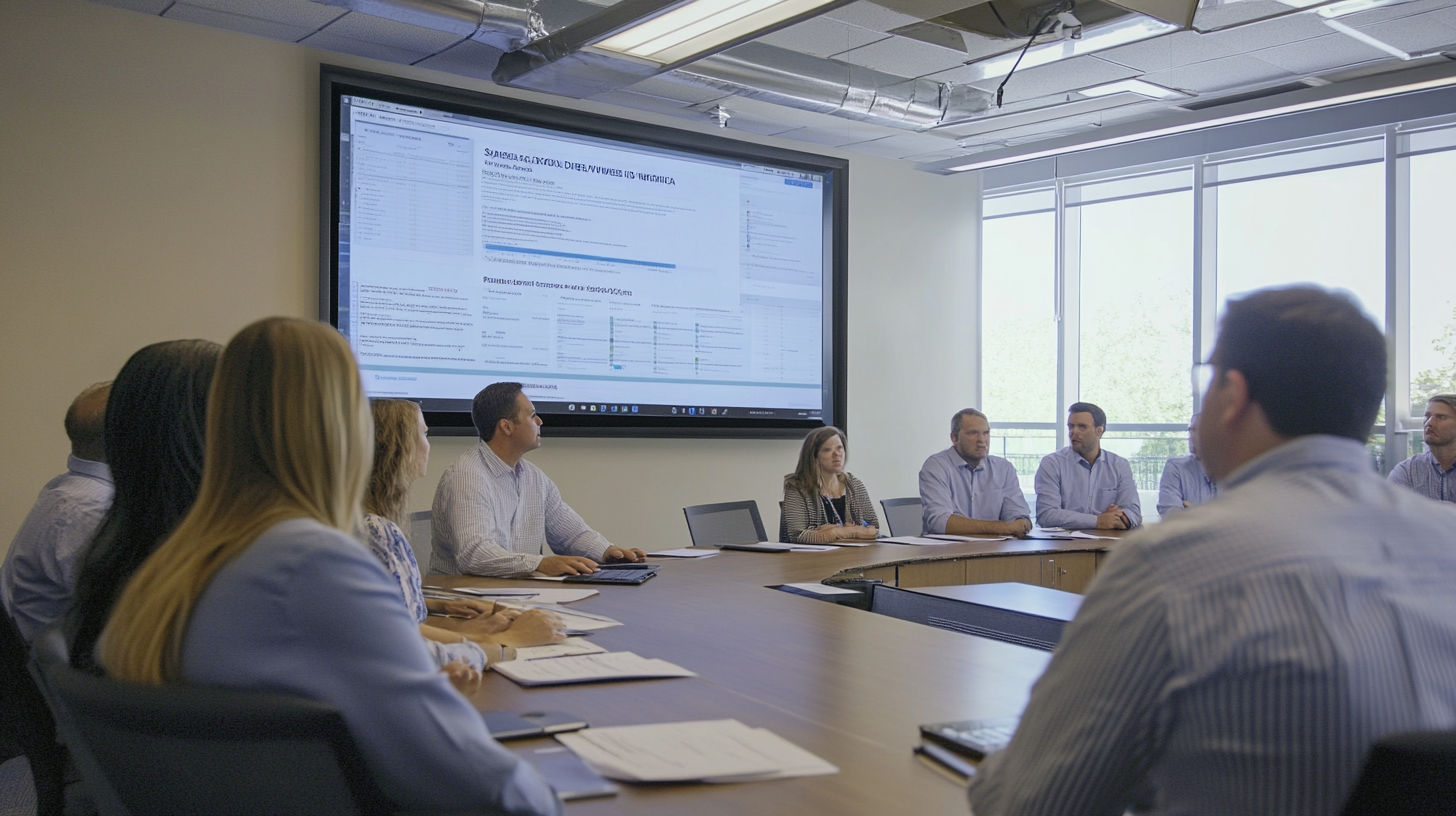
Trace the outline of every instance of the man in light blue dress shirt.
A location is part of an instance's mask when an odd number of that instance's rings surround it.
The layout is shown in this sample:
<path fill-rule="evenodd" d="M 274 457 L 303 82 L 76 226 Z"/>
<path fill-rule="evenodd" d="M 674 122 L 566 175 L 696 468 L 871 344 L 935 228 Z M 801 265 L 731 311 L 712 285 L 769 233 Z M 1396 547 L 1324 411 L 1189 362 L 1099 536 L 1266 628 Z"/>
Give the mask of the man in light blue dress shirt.
<path fill-rule="evenodd" d="M 65 417 L 65 429 L 72 445 L 66 472 L 47 483 L 13 539 L 0 571 L 0 596 L 22 636 L 29 642 L 43 629 L 61 618 L 70 606 L 80 560 L 113 501 L 114 488 L 105 455 L 104 418 L 111 383 L 107 382 L 90 386 L 75 398 Z"/>
<path fill-rule="evenodd" d="M 1221 488 L 1218 500 L 1123 538 L 1102 567 L 1037 685 L 1009 747 L 984 760 L 968 791 L 974 816 L 1112 814 L 1132 809 L 1145 814 L 1334 814 L 1340 812 L 1373 742 L 1390 734 L 1456 728 L 1456 507 L 1415 496 L 1372 472 L 1365 444 L 1385 390 L 1385 337 L 1349 298 L 1309 286 L 1256 292 L 1226 305 L 1213 358 L 1215 373 L 1204 400 L 1199 432 L 1204 463 Z"/>
<path fill-rule="evenodd" d="M 1031 529 L 1030 512 L 1021 490 L 1016 469 L 1007 459 L 989 455 L 990 426 L 986 414 L 967 407 L 952 417 L 951 447 L 929 457 L 918 474 L 924 533 L 962 535 L 998 535 L 1023 536 Z"/>
<path fill-rule="evenodd" d="M 1035 480 L 1038 524 L 1043 527 L 1059 527 L 1069 529 L 1129 529 L 1141 525 L 1140 501 L 1130 465 L 1125 458 L 1100 448 L 1100 440 L 1106 428 L 1106 415 L 1102 409 L 1092 403 L 1078 402 L 1069 406 L 1067 423 L 1070 445 L 1042 458 Z"/>
<path fill-rule="evenodd" d="M 1456 502 L 1456 394 L 1441 394 L 1430 398 L 1425 414 L 1423 437 L 1427 450 L 1396 465 L 1389 476 L 1390 481 L 1411 489 L 1420 494 L 1439 501 Z"/>
<path fill-rule="evenodd" d="M 1163 519 L 1184 509 L 1211 501 L 1217 493 L 1217 486 L 1207 474 L 1201 463 L 1197 429 L 1200 414 L 1195 413 L 1191 418 L 1188 426 L 1190 455 L 1182 457 L 1170 458 L 1166 463 L 1161 479 L 1157 511 Z"/>

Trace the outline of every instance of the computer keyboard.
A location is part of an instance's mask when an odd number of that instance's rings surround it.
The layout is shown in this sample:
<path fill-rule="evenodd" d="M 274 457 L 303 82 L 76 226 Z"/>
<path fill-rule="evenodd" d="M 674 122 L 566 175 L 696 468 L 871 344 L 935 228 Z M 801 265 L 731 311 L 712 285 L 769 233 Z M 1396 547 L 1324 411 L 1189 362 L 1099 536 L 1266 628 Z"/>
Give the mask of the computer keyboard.
<path fill-rule="evenodd" d="M 631 585 L 640 584 L 657 574 L 655 568 L 649 569 L 627 570 L 629 569 L 620 569 L 602 570 L 589 574 L 567 576 L 563 581 L 567 583 L 610 583 Z"/>
<path fill-rule="evenodd" d="M 976 759 L 982 758 L 988 754 L 1005 747 L 1010 741 L 1019 722 L 1019 717 L 958 721 L 920 726 L 922 737 Z"/>

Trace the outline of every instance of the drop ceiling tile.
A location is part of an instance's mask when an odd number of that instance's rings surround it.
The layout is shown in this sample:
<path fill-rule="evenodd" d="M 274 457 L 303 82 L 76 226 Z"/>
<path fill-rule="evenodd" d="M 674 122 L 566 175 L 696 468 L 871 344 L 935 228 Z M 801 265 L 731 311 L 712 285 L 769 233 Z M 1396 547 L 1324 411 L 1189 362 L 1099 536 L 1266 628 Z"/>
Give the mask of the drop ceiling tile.
<path fill-rule="evenodd" d="M 836 55 L 835 59 L 905 77 L 919 77 L 960 66 L 966 58 L 964 53 L 943 48 L 908 38 L 895 36 Z"/>
<path fill-rule="evenodd" d="M 920 21 L 917 17 L 897 12 L 865 0 L 860 0 L 846 6 L 827 12 L 823 16 L 863 28 L 883 32 Z"/>
<path fill-rule="evenodd" d="M 466 39 L 443 51 L 416 63 L 420 67 L 426 68 L 478 79 L 491 80 L 493 71 L 503 52 L 493 46 L 474 40 Z"/>
<path fill-rule="evenodd" d="M 634 93 L 644 94 L 689 105 L 694 105 L 729 98 L 731 94 L 722 90 L 671 78 L 669 75 L 650 78 L 635 84 L 626 89 Z"/>
<path fill-rule="evenodd" d="M 1010 102 L 1035 99 L 1138 76 L 1142 72 L 1093 56 L 1081 56 L 1016 72 L 1006 84 L 1004 102 Z M 994 94 L 996 87 L 1006 78 L 998 78 L 978 80 L 970 84 Z"/>
<path fill-rule="evenodd" d="M 783 131 L 806 127 L 832 126 L 849 120 L 826 113 L 815 112 L 740 96 L 733 96 L 695 106 L 698 111 L 705 111 L 716 105 L 720 105 L 731 113 L 734 118 L 729 127 L 741 117 L 747 117 L 781 123 Z"/>
<path fill-rule="evenodd" d="M 1287 81 L 1294 78 L 1292 72 L 1247 55 L 1239 55 L 1146 74 L 1141 79 L 1168 87 L 1200 93 L 1232 89 L 1278 81 Z"/>
<path fill-rule="evenodd" d="M 1411 53 L 1434 49 L 1456 43 L 1456 29 L 1442 22 L 1430 13 L 1426 13 L 1359 28 L 1363 32 L 1398 49 Z"/>
<path fill-rule="evenodd" d="M 1456 26 L 1456 3 L 1451 6 L 1430 12 L 1433 18 L 1441 22 L 1446 25 Z"/>
<path fill-rule="evenodd" d="M 879 156 L 898 159 L 913 155 L 956 149 L 956 143 L 954 139 L 923 133 L 905 133 L 846 145 L 847 149 Z"/>
<path fill-rule="evenodd" d="M 616 90 L 590 97 L 592 101 L 604 103 L 637 110 L 676 115 L 682 115 L 687 106 L 679 102 L 645 94 L 634 93 L 626 90 Z"/>
<path fill-rule="evenodd" d="M 416 51 L 422 57 L 440 52 L 463 39 L 460 35 L 355 12 L 341 18 L 327 26 L 320 33 L 336 37 L 376 44 L 406 51 Z"/>
<path fill-rule="evenodd" d="M 174 0 L 93 0 L 96 4 L 153 15 L 159 15 L 171 5 Z"/>
<path fill-rule="evenodd" d="M 308 36 L 318 29 L 317 25 L 309 26 L 291 25 L 239 14 L 191 5 L 187 3 L 177 2 L 169 8 L 163 16 L 169 19 L 203 25 L 271 39 L 295 42 Z"/>
<path fill-rule="evenodd" d="M 938 161 L 952 158 L 956 158 L 967 155 L 967 151 L 960 149 L 953 149 L 921 154 L 903 157 L 906 161 L 918 164 L 922 163 Z"/>
<path fill-rule="evenodd" d="M 836 121 L 820 126 L 799 128 L 779 133 L 781 137 L 827 146 L 842 146 L 892 135 L 896 135 L 901 132 L 890 129 L 843 119 L 836 119 Z"/>
<path fill-rule="evenodd" d="M 413 64 L 433 55 L 432 52 L 408 49 L 350 38 L 331 33 L 326 29 L 300 41 L 300 43 L 309 47 L 402 64 Z"/>
<path fill-rule="evenodd" d="M 1257 2 L 1227 2 L 1216 6 L 1200 7 L 1195 14 L 1194 27 L 1201 31 L 1209 31 L 1272 15 L 1288 13 L 1291 7 L 1273 0 L 1257 0 Z"/>
<path fill-rule="evenodd" d="M 826 17 L 817 17 L 759 38 L 756 41 L 820 57 L 826 57 L 888 38 L 888 34 L 852 25 Z"/>
<path fill-rule="evenodd" d="M 1345 15 L 1339 18 L 1340 22 L 1357 28 L 1377 23 L 1415 15 L 1433 12 L 1450 14 L 1456 8 L 1450 0 L 1416 0 L 1416 2 L 1398 3 L 1354 14 Z"/>
<path fill-rule="evenodd" d="M 1209 47 L 1206 43 L 1205 36 L 1192 31 L 1181 31 L 1159 37 L 1098 52 L 1099 58 L 1145 72 L 1165 70 L 1213 58 L 1207 54 Z"/>
<path fill-rule="evenodd" d="M 578 0 L 538 0 L 535 9 L 541 16 L 548 30 L 554 31 L 579 21 L 601 10 L 600 6 Z"/>
<path fill-rule="evenodd" d="M 302 0 L 183 0 L 184 4 L 291 25 L 316 29 L 342 16 L 348 10 L 338 6 Z"/>
<path fill-rule="evenodd" d="M 1337 32 L 1330 35 L 1285 46 L 1258 51 L 1256 55 L 1258 59 L 1296 75 L 1310 75 L 1373 60 L 1394 59 L 1388 53 Z"/>

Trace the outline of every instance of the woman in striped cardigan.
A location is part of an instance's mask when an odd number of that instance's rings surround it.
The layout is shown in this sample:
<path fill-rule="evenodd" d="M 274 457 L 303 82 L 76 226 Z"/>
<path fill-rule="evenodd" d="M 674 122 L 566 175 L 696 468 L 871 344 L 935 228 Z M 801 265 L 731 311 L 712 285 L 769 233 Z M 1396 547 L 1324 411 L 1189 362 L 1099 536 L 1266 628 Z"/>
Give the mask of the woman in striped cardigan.
<path fill-rule="evenodd" d="M 878 519 L 864 484 L 843 469 L 848 456 L 844 433 L 831 425 L 814 430 L 805 438 L 795 471 L 785 477 L 781 537 L 784 542 L 821 544 L 837 541 L 875 539 L 878 535 Z"/>

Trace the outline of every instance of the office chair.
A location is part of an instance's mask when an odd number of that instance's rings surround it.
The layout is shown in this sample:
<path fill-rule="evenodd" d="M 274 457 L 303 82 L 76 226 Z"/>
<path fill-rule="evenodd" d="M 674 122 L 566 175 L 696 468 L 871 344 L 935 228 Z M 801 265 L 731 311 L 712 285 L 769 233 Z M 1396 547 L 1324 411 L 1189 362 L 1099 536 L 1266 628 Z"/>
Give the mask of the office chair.
<path fill-rule="evenodd" d="M 433 549 L 432 542 L 432 511 L 426 511 L 411 513 L 408 518 L 408 528 L 405 532 L 416 559 L 422 577 L 429 574 Z"/>
<path fill-rule="evenodd" d="M 77 763 L 89 788 L 114 791 L 115 803 L 97 802 L 102 813 L 245 814 L 371 814 L 392 812 L 390 804 L 376 785 L 340 714 L 328 705 L 296 696 L 216 687 L 178 685 L 146 686 L 103 679 L 70 667 L 61 633 L 52 628 L 37 638 L 32 658 L 56 704 L 64 711 L 57 716 L 68 741 L 80 742 L 93 762 Z"/>
<path fill-rule="evenodd" d="M 1371 750 L 1353 791 L 1342 812 L 1342 816 L 1442 816 L 1456 813 L 1456 731 L 1434 731 L 1396 735 L 1379 740 Z"/>
<path fill-rule="evenodd" d="M 767 540 L 766 535 L 756 501 L 745 501 L 698 505 L 685 507 L 684 512 L 693 545 L 700 547 L 762 542 Z"/>
<path fill-rule="evenodd" d="M 3 736 L 14 744 L 27 759 L 34 786 L 35 812 L 40 816 L 61 816 L 64 808 L 64 777 L 67 759 L 66 750 L 56 739 L 56 725 L 44 696 L 26 669 L 28 648 L 9 614 L 0 613 L 0 700 L 4 700 L 0 716 L 3 720 Z"/>
<path fill-rule="evenodd" d="M 919 497 L 886 499 L 881 502 L 890 536 L 919 536 L 923 531 L 922 503 Z"/>

